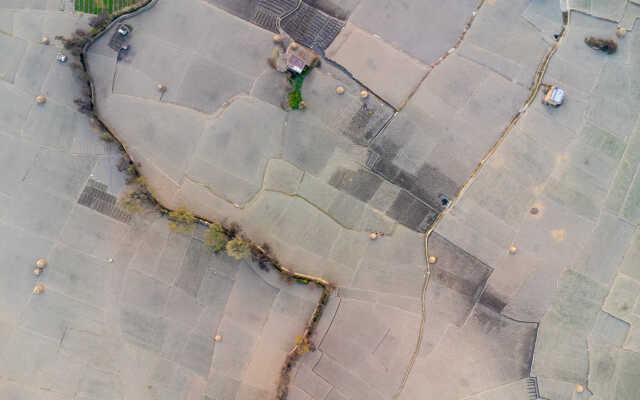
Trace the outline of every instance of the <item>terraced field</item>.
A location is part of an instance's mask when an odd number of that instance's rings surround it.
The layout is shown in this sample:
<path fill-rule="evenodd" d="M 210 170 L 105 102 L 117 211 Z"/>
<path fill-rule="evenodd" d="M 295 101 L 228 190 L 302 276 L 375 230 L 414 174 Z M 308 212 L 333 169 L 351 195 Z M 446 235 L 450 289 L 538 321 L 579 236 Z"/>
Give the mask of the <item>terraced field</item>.
<path fill-rule="evenodd" d="M 74 4 L 75 6 L 75 10 L 87 13 L 96 14 L 103 10 L 107 10 L 110 12 L 116 11 L 120 9 L 136 3 L 137 0 L 75 0 Z"/>

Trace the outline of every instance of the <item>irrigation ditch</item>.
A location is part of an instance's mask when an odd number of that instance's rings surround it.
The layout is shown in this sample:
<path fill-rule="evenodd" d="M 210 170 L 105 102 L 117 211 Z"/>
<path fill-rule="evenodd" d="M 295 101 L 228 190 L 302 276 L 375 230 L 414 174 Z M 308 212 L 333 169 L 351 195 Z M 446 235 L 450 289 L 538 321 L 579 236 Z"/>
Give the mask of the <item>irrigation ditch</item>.
<path fill-rule="evenodd" d="M 305 285 L 314 284 L 321 288 L 320 298 L 312 314 L 306 323 L 303 331 L 295 340 L 295 345 L 286 355 L 285 361 L 281 367 L 276 392 L 276 400 L 286 400 L 292 371 L 300 356 L 307 352 L 316 350 L 311 342 L 311 338 L 322 315 L 325 307 L 334 287 L 331 283 L 321 278 L 296 272 L 280 263 L 276 257 L 272 254 L 267 245 L 259 245 L 246 238 L 242 238 L 250 245 L 250 258 L 259 264 L 261 268 L 272 269 L 278 272 L 283 280 Z M 126 145 L 115 130 L 110 127 L 101 117 L 96 103 L 95 87 L 87 60 L 87 52 L 92 45 L 115 26 L 146 11 L 156 5 L 159 0 L 143 0 L 111 14 L 111 22 L 100 30 L 96 30 L 91 33 L 82 47 L 79 57 L 81 65 L 86 77 L 86 83 L 89 88 L 90 117 L 94 118 L 101 129 L 107 132 L 119 146 L 124 157 L 128 157 L 135 176 L 140 176 L 135 159 L 127 150 Z M 221 227 L 223 232 L 230 237 L 236 234 L 239 228 L 195 215 L 195 223 L 209 227 L 215 224 Z M 156 208 L 158 212 L 166 217 L 176 210 L 168 209 L 153 197 L 152 193 L 147 193 L 150 197 L 152 206 Z"/>

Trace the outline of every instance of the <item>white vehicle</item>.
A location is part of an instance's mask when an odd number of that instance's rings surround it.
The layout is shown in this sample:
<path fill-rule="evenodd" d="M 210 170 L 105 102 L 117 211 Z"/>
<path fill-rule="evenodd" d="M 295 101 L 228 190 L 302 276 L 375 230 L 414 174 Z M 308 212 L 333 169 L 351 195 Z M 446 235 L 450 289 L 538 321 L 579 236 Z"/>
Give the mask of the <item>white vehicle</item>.
<path fill-rule="evenodd" d="M 62 53 L 58 53 L 56 56 L 56 60 L 60 63 L 65 63 L 67 60 L 67 56 Z"/>
<path fill-rule="evenodd" d="M 565 91 L 557 86 L 554 85 L 549 88 L 543 100 L 544 104 L 554 107 L 558 107 L 564 102 Z"/>
<path fill-rule="evenodd" d="M 124 36 L 128 35 L 129 31 L 128 27 L 124 25 L 121 25 L 118 29 L 118 33 L 123 36 Z"/>

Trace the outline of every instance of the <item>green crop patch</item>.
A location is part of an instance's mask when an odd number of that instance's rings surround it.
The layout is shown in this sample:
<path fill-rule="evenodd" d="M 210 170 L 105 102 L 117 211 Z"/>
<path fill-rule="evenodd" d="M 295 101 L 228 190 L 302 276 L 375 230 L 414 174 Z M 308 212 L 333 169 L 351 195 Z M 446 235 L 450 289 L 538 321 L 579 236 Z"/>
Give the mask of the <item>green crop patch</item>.
<path fill-rule="evenodd" d="M 302 102 L 301 91 L 302 84 L 304 80 L 310 69 L 306 66 L 300 74 L 291 71 L 291 75 L 288 79 L 292 89 L 288 94 L 288 101 L 290 109 L 299 109 L 301 105 L 299 104 Z"/>
<path fill-rule="evenodd" d="M 139 0 L 74 0 L 74 7 L 76 11 L 93 14 L 98 14 L 100 11 L 105 10 L 111 13 L 136 3 Z"/>

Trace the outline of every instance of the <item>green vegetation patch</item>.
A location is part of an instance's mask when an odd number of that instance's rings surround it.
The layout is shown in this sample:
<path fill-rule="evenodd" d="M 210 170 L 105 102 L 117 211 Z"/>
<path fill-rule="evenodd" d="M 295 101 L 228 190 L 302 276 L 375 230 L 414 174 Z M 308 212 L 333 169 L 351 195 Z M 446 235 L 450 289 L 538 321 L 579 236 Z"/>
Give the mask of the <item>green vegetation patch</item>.
<path fill-rule="evenodd" d="M 292 88 L 288 95 L 288 101 L 290 109 L 300 109 L 300 103 L 302 102 L 301 89 L 304 79 L 310 70 L 306 66 L 300 74 L 291 71 L 291 75 L 288 80 Z"/>
<path fill-rule="evenodd" d="M 228 255 L 238 260 L 241 260 L 247 258 L 251 255 L 251 244 L 247 241 L 237 236 L 231 240 L 226 243 L 226 251 Z"/>
<path fill-rule="evenodd" d="M 211 222 L 209 226 L 205 233 L 204 240 L 205 243 L 213 248 L 217 252 L 222 250 L 226 248 L 227 243 L 229 242 L 229 238 L 226 233 L 224 227 L 220 224 L 215 222 Z"/>
<path fill-rule="evenodd" d="M 105 10 L 111 13 L 134 4 L 139 0 L 74 0 L 74 7 L 76 11 L 93 14 L 98 14 L 100 11 Z"/>
<path fill-rule="evenodd" d="M 168 223 L 169 228 L 173 231 L 179 233 L 186 233 L 191 232 L 195 223 L 196 219 L 194 215 L 183 206 L 181 206 L 173 211 L 169 212 Z"/>

